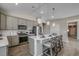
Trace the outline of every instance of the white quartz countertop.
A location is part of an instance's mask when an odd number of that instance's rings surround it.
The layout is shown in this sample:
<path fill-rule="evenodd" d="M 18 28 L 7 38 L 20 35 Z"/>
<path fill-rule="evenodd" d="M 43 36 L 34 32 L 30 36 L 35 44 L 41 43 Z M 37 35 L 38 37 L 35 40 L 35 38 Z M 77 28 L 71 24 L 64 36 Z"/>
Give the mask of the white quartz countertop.
<path fill-rule="evenodd" d="M 8 46 L 9 42 L 8 44 L 8 40 L 7 37 L 2 37 L 0 37 L 0 39 L 2 38 L 2 40 L 0 40 L 0 46 L 0 47 L 7 46 Z"/>
<path fill-rule="evenodd" d="M 47 36 L 43 37 L 39 36 L 38 37 L 36 36 L 29 36 L 29 38 L 31 38 L 35 40 L 41 40 L 50 39 L 52 37 Z M 56 36 L 51 36 L 54 37 Z"/>

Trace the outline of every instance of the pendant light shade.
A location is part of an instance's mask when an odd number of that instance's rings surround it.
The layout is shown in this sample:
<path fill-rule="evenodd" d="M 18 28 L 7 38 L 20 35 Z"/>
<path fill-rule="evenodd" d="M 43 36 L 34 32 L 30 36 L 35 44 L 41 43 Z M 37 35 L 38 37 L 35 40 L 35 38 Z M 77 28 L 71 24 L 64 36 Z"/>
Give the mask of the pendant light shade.
<path fill-rule="evenodd" d="M 38 24 L 41 24 L 42 22 L 42 21 L 39 17 L 37 20 Z"/>
<path fill-rule="evenodd" d="M 54 23 L 52 23 L 52 25 L 54 28 L 56 24 Z"/>
<path fill-rule="evenodd" d="M 51 22 L 47 21 L 47 25 L 50 25 L 50 23 Z"/>

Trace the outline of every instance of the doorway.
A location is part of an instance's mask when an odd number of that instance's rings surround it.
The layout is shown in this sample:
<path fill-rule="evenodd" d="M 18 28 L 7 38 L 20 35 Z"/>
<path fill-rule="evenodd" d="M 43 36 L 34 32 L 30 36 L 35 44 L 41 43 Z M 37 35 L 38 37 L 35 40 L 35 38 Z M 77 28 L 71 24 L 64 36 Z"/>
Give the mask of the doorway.
<path fill-rule="evenodd" d="M 76 40 L 77 38 L 77 22 L 69 22 L 68 25 L 68 39 L 71 40 Z"/>

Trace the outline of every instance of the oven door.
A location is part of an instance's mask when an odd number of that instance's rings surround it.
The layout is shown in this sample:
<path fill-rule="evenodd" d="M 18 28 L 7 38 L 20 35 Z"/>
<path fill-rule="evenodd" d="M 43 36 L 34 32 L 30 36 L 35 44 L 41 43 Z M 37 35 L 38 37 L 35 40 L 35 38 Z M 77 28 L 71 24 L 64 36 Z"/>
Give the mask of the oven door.
<path fill-rule="evenodd" d="M 19 43 L 28 42 L 28 36 L 19 36 Z"/>

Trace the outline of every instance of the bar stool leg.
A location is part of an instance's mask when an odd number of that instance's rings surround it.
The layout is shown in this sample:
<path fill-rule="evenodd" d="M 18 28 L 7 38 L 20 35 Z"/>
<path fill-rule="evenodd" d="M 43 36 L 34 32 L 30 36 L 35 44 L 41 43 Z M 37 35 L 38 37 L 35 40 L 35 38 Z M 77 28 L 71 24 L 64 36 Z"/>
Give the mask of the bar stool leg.
<path fill-rule="evenodd" d="M 52 52 L 52 48 L 50 48 L 50 55 L 53 56 Z"/>

